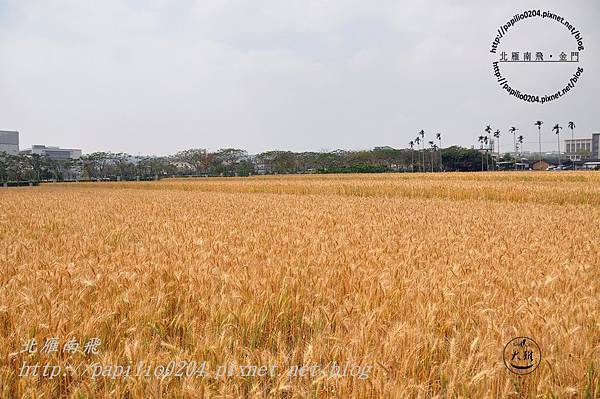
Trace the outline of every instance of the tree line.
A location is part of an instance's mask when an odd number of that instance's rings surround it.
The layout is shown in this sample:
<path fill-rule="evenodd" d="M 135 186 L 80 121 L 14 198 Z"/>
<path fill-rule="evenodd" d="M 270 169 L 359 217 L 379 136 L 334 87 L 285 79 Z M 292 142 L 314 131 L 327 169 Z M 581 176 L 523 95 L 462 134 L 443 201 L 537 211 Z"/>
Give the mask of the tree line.
<path fill-rule="evenodd" d="M 12 155 L 0 152 L 0 181 L 103 180 L 142 180 L 166 177 L 191 176 L 247 176 L 261 174 L 325 173 L 370 173 L 432 171 L 476 171 L 481 169 L 480 151 L 454 146 L 446 148 L 396 149 L 389 147 L 377 147 L 371 150 L 355 151 L 302 152 L 282 151 L 269 151 L 250 156 L 245 150 L 231 148 L 210 152 L 204 149 L 190 149 L 167 156 L 136 156 L 125 153 L 99 152 L 83 155 L 79 159 L 55 160 L 35 154 Z"/>

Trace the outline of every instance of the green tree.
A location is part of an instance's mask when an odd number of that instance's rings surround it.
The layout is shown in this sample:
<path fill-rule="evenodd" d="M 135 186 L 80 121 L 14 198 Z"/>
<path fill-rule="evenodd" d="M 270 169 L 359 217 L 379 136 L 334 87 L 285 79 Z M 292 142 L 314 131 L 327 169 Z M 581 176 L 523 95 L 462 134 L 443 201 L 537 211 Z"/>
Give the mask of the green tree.
<path fill-rule="evenodd" d="M 468 149 L 456 146 L 450 146 L 452 147 L 447 147 L 440 150 L 442 159 L 446 170 L 455 171 L 472 171 L 483 170 L 483 152 L 471 149 Z"/>
<path fill-rule="evenodd" d="M 208 173 L 210 167 L 212 163 L 212 158 L 205 149 L 189 149 L 187 150 L 181 151 L 175 154 L 174 157 L 177 161 L 186 163 L 190 165 L 193 169 L 196 174 L 204 173 Z"/>

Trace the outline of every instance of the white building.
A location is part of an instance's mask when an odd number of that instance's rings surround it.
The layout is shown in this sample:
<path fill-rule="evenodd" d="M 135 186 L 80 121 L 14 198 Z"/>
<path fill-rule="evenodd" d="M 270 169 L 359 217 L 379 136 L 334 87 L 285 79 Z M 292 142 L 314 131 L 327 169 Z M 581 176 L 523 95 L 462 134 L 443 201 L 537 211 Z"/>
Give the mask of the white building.
<path fill-rule="evenodd" d="M 0 130 L 0 152 L 5 152 L 12 155 L 17 155 L 19 152 L 19 132 L 15 131 L 8 131 Z"/>
<path fill-rule="evenodd" d="M 586 158 L 592 156 L 592 138 L 588 139 L 565 139 L 565 152 L 568 157 L 573 160 L 578 160 L 582 158 Z"/>
<path fill-rule="evenodd" d="M 583 139 L 565 139 L 565 151 L 566 155 L 568 155 L 570 159 L 577 160 L 584 158 L 600 159 L 600 133 L 593 133 L 591 138 Z"/>
<path fill-rule="evenodd" d="M 79 159 L 83 152 L 79 149 L 65 149 L 53 146 L 37 145 L 33 145 L 31 149 L 21 151 L 21 154 L 35 154 L 46 157 L 52 160 L 62 160 Z"/>

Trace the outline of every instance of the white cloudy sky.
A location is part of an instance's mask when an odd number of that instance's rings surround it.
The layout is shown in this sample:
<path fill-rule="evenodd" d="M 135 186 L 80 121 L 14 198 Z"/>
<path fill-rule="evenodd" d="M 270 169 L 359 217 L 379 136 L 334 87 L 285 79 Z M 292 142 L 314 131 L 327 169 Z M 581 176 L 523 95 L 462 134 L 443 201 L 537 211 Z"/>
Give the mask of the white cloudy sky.
<path fill-rule="evenodd" d="M 600 77 L 599 73 L 600 47 L 600 1 L 448 0 L 145 0 L 0 0 L 0 129 L 21 131 L 21 147 L 42 144 L 81 148 L 86 152 L 105 150 L 150 154 L 165 154 L 192 147 L 216 148 L 241 147 L 253 153 L 269 149 L 313 150 L 370 148 L 381 144 L 403 148 L 419 129 L 443 134 L 445 144 L 473 145 L 486 123 L 504 131 L 502 149 L 508 151 L 513 143 L 506 130 L 514 124 L 526 138 L 526 150 L 538 147 L 533 122 L 538 119 L 546 121 L 544 148 L 554 149 L 555 138 L 549 128 L 556 122 L 576 121 L 578 137 L 600 131 Z M 557 12 L 572 21 L 582 32 L 586 48 L 582 53 L 583 76 L 571 93 L 557 101 L 542 105 L 525 103 L 507 95 L 496 84 L 492 75 L 490 47 L 497 28 L 517 12 L 533 8 Z M 546 22 L 536 21 L 515 26 L 503 44 L 508 51 L 530 46 L 570 50 L 574 42 L 564 28 Z M 513 83 L 548 94 L 569 81 L 572 65 L 509 65 Z"/>

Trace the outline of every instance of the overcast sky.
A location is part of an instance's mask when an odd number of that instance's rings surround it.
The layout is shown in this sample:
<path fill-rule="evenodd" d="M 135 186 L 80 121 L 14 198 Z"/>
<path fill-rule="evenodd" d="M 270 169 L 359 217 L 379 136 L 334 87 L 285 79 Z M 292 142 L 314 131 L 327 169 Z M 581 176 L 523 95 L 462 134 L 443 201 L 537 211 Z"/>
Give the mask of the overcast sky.
<path fill-rule="evenodd" d="M 571 136 L 565 124 L 572 119 L 577 125 L 576 136 L 587 137 L 600 130 L 600 45 L 600 1 L 448 0 L 391 1 L 337 0 L 0 0 L 0 129 L 21 131 L 21 148 L 41 144 L 80 148 L 85 152 L 105 150 L 147 154 L 166 154 L 189 148 L 243 148 L 253 153 L 271 149 L 307 150 L 364 149 L 382 145 L 404 147 L 423 128 L 431 138 L 435 132 L 442 132 L 444 144 L 475 145 L 486 124 L 502 130 L 502 151 L 512 150 L 512 139 L 506 129 L 516 125 L 525 137 L 525 150 L 537 149 L 537 133 L 532 123 L 538 119 L 544 120 L 544 149 L 556 149 L 556 138 L 550 129 L 557 121 L 565 126 L 562 135 Z M 491 64 L 495 56 L 489 52 L 498 28 L 518 12 L 539 8 L 563 15 L 582 32 L 585 48 L 579 61 L 585 71 L 573 90 L 558 100 L 543 105 L 526 103 L 510 96 L 496 84 Z M 576 44 L 565 28 L 550 20 L 520 21 L 502 41 L 505 51 L 572 51 Z M 510 65 L 502 71 L 517 88 L 551 94 L 568 83 L 576 65 Z"/>

